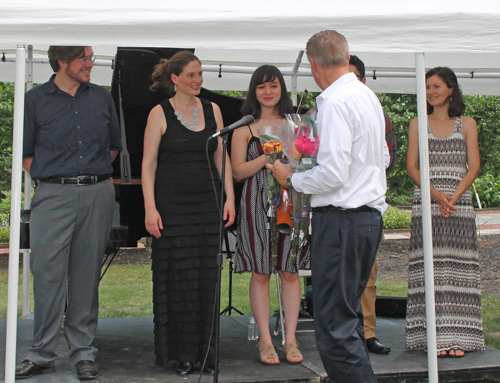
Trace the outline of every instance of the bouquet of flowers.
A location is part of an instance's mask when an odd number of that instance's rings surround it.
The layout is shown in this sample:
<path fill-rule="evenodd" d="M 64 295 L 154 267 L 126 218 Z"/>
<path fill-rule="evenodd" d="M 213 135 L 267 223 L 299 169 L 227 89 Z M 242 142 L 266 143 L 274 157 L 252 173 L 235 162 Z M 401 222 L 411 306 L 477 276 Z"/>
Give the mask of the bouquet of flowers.
<path fill-rule="evenodd" d="M 284 147 L 294 172 L 304 172 L 316 165 L 316 160 L 319 147 L 319 138 L 316 131 L 316 124 L 310 117 L 291 114 L 285 116 L 286 120 L 284 132 Z M 292 249 L 290 263 L 294 265 L 297 261 L 297 255 L 302 248 L 307 242 L 311 205 L 311 195 L 305 194 L 292 189 L 293 212 L 292 217 Z"/>
<path fill-rule="evenodd" d="M 268 179 L 268 205 L 267 214 L 270 219 L 271 252 L 273 265 L 276 266 L 278 263 L 278 239 L 277 216 L 277 207 L 280 197 L 281 187 L 277 180 L 273 176 L 271 171 L 268 171 L 267 181 Z M 283 127 L 266 126 L 259 130 L 259 138 L 268 163 L 273 164 L 277 160 L 282 160 L 284 156 L 282 143 Z"/>

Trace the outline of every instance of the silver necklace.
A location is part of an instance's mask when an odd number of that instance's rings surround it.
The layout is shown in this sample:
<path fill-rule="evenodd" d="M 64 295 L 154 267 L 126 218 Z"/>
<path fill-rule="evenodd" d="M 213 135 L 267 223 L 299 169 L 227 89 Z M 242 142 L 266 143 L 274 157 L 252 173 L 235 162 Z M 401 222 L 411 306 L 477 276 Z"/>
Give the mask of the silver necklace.
<path fill-rule="evenodd" d="M 198 114 L 198 108 L 195 106 L 193 110 L 192 117 L 192 119 L 190 123 L 176 110 L 176 105 L 175 96 L 174 98 L 174 113 L 181 124 L 191 131 L 194 131 L 199 121 Z"/>

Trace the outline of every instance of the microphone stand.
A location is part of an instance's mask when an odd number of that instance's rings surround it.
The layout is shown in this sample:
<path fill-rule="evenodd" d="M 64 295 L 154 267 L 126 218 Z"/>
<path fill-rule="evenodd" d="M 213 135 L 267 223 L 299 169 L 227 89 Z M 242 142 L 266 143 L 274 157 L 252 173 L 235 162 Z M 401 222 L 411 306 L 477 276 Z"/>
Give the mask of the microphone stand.
<path fill-rule="evenodd" d="M 233 263 L 232 253 L 229 247 L 228 231 L 226 229 L 224 232 L 225 247 L 226 249 L 226 255 L 229 259 L 229 276 L 228 299 L 228 305 L 219 315 L 224 315 L 227 313 L 230 317 L 232 314 L 232 310 L 236 311 L 240 316 L 245 314 L 232 305 L 232 290 L 233 270 L 234 270 L 233 266 L 234 262 Z"/>
<path fill-rule="evenodd" d="M 227 151 L 228 135 L 226 134 L 222 136 L 223 146 L 222 156 L 221 187 L 220 221 L 219 240 L 219 250 L 217 256 L 218 276 L 216 286 L 215 309 L 214 311 L 215 315 L 214 319 L 215 333 L 215 352 L 214 375 L 213 382 L 218 383 L 219 363 L 219 349 L 220 327 L 220 304 L 221 282 L 221 276 L 223 260 L 222 245 L 224 229 L 224 218 L 223 220 L 224 211 L 225 178 L 226 156 Z"/>

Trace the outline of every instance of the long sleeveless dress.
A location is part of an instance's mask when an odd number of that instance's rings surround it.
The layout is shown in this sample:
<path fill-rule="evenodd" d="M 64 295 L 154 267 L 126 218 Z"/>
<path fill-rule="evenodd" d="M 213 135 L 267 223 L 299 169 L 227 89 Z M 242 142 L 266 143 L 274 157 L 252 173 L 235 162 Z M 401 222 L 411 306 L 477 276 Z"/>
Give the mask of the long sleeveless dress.
<path fill-rule="evenodd" d="M 205 129 L 197 132 L 189 130 L 179 122 L 169 101 L 165 100 L 161 103 L 167 122 L 167 129 L 160 142 L 155 183 L 155 200 L 157 209 L 162 218 L 163 228 L 160 239 L 153 238 L 152 253 L 154 326 L 156 365 L 164 365 L 170 360 L 194 363 L 203 361 L 207 348 L 212 322 L 212 314 L 218 269 L 216 263 L 219 233 L 219 216 L 205 150 L 207 138 L 216 132 L 216 124 L 211 103 L 201 99 L 205 120 Z M 213 159 L 213 155 L 218 145 L 217 140 L 211 140 L 209 147 L 210 166 L 214 175 L 219 178 Z M 213 365 L 213 338 L 207 365 Z"/>
<path fill-rule="evenodd" d="M 269 224 L 266 207 L 268 191 L 267 169 L 263 168 L 254 175 L 246 180 L 244 185 L 238 218 L 238 224 L 236 245 L 235 272 L 240 273 L 254 271 L 261 274 L 270 274 L 276 271 L 297 272 L 297 265 L 290 265 L 291 249 L 291 235 L 278 234 L 278 266 L 273 266 L 271 255 L 271 246 Z M 259 138 L 253 135 L 251 128 L 249 128 L 252 135 L 247 148 L 247 161 L 254 160 L 264 153 Z M 310 263 L 309 240 L 307 245 L 302 248 L 297 260 L 300 269 L 310 269 Z"/>
<path fill-rule="evenodd" d="M 466 351 L 485 350 L 482 323 L 480 279 L 478 250 L 474 212 L 472 204 L 471 193 L 467 189 L 455 204 L 458 209 L 448 218 L 442 217 L 438 204 L 432 201 L 432 221 L 437 339 L 437 350 L 442 351 L 457 347 Z M 406 348 L 426 347 L 426 322 L 425 307 L 421 191 L 419 187 L 415 187 L 413 205 L 409 261 L 409 272 L 406 329 Z M 431 184 L 434 188 L 452 196 L 467 171 L 467 146 L 463 134 L 461 117 L 457 117 L 453 132 L 446 138 L 434 137 L 428 121 L 429 143 L 430 175 Z"/>

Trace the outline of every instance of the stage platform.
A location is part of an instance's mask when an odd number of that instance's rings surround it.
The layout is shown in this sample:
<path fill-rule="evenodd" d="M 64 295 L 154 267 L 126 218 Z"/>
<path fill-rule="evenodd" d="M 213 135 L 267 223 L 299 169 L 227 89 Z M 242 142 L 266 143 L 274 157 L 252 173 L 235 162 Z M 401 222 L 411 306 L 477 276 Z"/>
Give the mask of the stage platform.
<path fill-rule="evenodd" d="M 198 381 L 200 367 L 187 377 L 181 377 L 175 373 L 175 363 L 167 368 L 154 366 L 153 325 L 152 318 L 122 318 L 118 319 L 100 319 L 95 343 L 99 349 L 97 362 L 100 374 L 95 383 L 133 383 L 180 382 L 193 383 Z M 302 364 L 293 365 L 287 364 L 281 342 L 281 337 L 274 337 L 274 344 L 279 347 L 278 351 L 281 361 L 280 366 L 265 366 L 259 363 L 256 342 L 247 341 L 247 316 L 221 316 L 220 369 L 219 382 L 271 383 L 300 382 L 328 382 L 317 350 L 313 332 L 296 334 L 305 360 Z M 369 355 L 379 383 L 414 383 L 427 381 L 427 358 L 423 350 L 405 350 L 404 345 L 404 319 L 378 318 L 377 335 L 383 343 L 391 347 L 393 351 L 387 355 Z M 459 359 L 439 358 L 439 370 L 440 382 L 461 382 L 500 379 L 500 351 L 489 348 L 484 352 L 469 353 L 463 358 Z M 61 334 L 55 373 L 36 376 L 28 380 L 29 383 L 78 383 L 73 365 L 67 360 L 68 352 L 63 335 Z M 18 338 L 17 361 L 21 362 L 32 338 L 33 320 L 18 320 Z M 5 344 L 6 320 L 1 320 L 0 325 L 0 381 L 4 382 Z M 299 329 L 312 328 L 312 323 L 299 323 Z M 213 382 L 213 377 L 203 376 L 200 382 Z M 271 324 L 276 320 L 272 317 Z"/>

